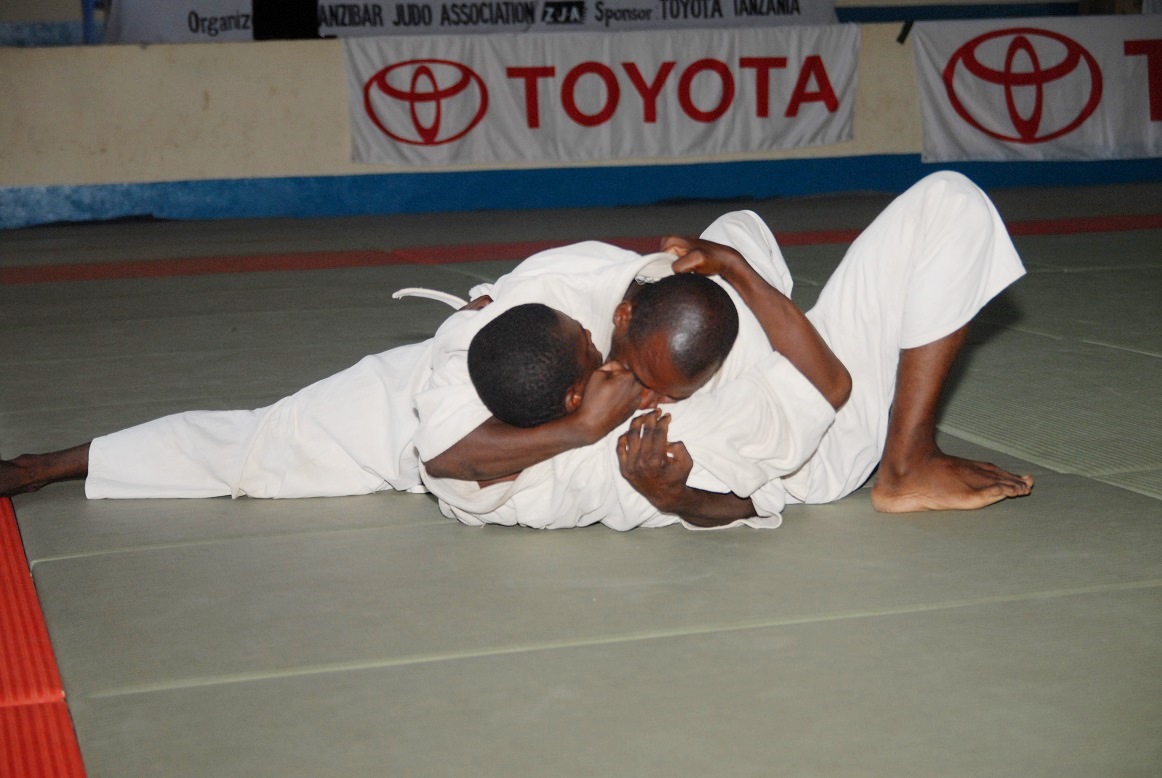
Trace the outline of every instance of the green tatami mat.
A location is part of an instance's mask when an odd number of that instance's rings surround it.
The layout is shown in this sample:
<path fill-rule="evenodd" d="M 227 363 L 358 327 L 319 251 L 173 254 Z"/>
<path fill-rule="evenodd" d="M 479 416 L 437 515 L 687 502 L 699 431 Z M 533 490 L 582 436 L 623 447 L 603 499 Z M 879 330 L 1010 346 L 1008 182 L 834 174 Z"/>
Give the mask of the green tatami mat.
<path fill-rule="evenodd" d="M 554 646 L 532 651 L 392 666 L 354 668 L 344 673 L 247 680 L 210 687 L 165 689 L 74 701 L 74 717 L 88 764 L 96 775 L 245 776 L 327 775 L 552 776 L 891 776 L 899 778 L 1018 776 L 1057 778 L 1153 774 L 1160 761 L 1162 678 L 1155 670 L 1162 660 L 1162 590 L 1153 586 L 830 619 L 792 621 L 717 633 L 661 635 L 621 643 Z"/>
<path fill-rule="evenodd" d="M 1030 274 L 983 312 L 947 395 L 940 446 L 1037 478 L 1032 496 L 976 511 L 894 516 L 874 512 L 867 487 L 832 505 L 789 507 L 780 530 L 727 532 L 473 529 L 443 517 L 430 496 L 394 493 L 337 499 L 86 501 L 79 481 L 16 497 L 14 504 L 87 768 L 92 778 L 479 776 L 761 776 L 934 778 L 1151 776 L 1162 774 L 1162 441 L 1159 231 L 1071 233 L 1068 217 L 1157 213 L 1161 186 L 997 192 L 1004 218 L 1047 224 L 1059 234 L 1017 238 Z M 175 410 L 260 406 L 374 352 L 427 337 L 449 311 L 435 301 L 391 301 L 400 286 L 428 286 L 459 293 L 512 267 L 512 259 L 475 262 L 0 286 L 0 455 L 58 448 Z M 0 266 L 106 263 L 158 258 L 502 243 L 697 232 L 722 211 L 753 206 L 781 231 L 826 231 L 831 238 L 867 224 L 888 198 L 878 195 L 741 203 L 684 203 L 646 208 L 326 220 L 56 226 L 0 234 Z M 800 305 L 809 306 L 846 247 L 828 243 L 787 247 Z"/>
<path fill-rule="evenodd" d="M 1125 488 L 1135 492 L 1162 500 L 1162 469 L 1154 469 L 1136 472 L 1125 472 L 1100 476 L 1098 480 Z"/>
<path fill-rule="evenodd" d="M 621 534 L 601 528 L 564 532 L 543 532 L 506 528 L 469 529 L 450 522 L 399 523 L 378 528 L 349 514 L 391 512 L 396 495 L 374 500 L 314 500 L 320 524 L 308 532 L 278 533 L 273 524 L 242 538 L 234 531 L 197 543 L 138 547 L 111 536 L 83 539 L 90 549 L 104 541 L 113 553 L 67 556 L 72 539 L 58 531 L 39 547 L 48 556 L 33 567 L 69 693 L 90 696 L 272 675 L 341 671 L 350 664 L 389 663 L 674 633 L 731 630 L 741 626 L 1029 596 L 1044 593 L 1162 583 L 1162 502 L 1074 476 L 1041 476 L 1034 496 L 980 512 L 887 517 L 871 511 L 865 490 L 837 504 L 793 509 L 781 530 L 693 533 L 678 528 Z M 206 509 L 200 501 L 166 501 L 150 516 L 134 510 L 135 521 L 196 522 Z M 348 514 L 334 531 L 326 530 L 328 503 Z"/>
<path fill-rule="evenodd" d="M 970 350 L 962 378 L 953 389 L 940 426 L 952 434 L 1066 472 L 1100 475 L 1162 467 L 1162 405 L 1158 401 L 1158 387 L 1162 385 L 1162 359 L 1149 355 L 1012 330 L 986 332 L 982 326 L 978 331 L 986 341 Z"/>

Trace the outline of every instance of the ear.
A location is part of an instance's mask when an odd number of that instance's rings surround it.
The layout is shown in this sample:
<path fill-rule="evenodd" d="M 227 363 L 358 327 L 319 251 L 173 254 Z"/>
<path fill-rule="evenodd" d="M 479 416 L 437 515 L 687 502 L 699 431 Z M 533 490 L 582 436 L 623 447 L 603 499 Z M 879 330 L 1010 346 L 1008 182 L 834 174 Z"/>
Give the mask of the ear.
<path fill-rule="evenodd" d="M 571 414 L 578 410 L 581 406 L 587 381 L 582 379 L 570 387 L 567 391 L 564 400 L 564 405 L 566 414 Z"/>
<path fill-rule="evenodd" d="M 623 334 L 627 331 L 632 318 L 633 306 L 632 300 L 622 300 L 615 309 L 613 316 L 613 321 L 615 333 L 619 334 Z"/>

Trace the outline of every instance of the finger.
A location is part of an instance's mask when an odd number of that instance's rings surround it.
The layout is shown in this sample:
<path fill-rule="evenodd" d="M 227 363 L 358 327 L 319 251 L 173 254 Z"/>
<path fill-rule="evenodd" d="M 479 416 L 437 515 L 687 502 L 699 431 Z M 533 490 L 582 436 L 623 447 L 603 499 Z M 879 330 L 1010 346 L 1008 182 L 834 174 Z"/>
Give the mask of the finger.
<path fill-rule="evenodd" d="M 693 272 L 697 272 L 697 268 L 703 258 L 700 250 L 689 250 L 673 263 L 671 267 L 675 274 L 679 274 Z"/>
<path fill-rule="evenodd" d="M 644 440 L 650 436 L 656 426 L 657 418 L 657 410 L 638 415 L 635 420 L 639 425 L 641 432 L 642 439 Z"/>
<path fill-rule="evenodd" d="M 633 463 L 638 459 L 641 446 L 641 426 L 637 418 L 630 425 L 629 431 L 622 436 L 625 442 L 624 448 L 625 456 L 628 462 Z"/>
<path fill-rule="evenodd" d="M 611 380 L 618 380 L 628 384 L 637 384 L 637 377 L 621 363 L 613 359 L 609 359 L 598 369 Z"/>
<path fill-rule="evenodd" d="M 672 253 L 679 257 L 684 256 L 689 249 L 690 243 L 688 239 L 682 236 L 670 235 L 662 238 L 660 245 L 660 251 Z"/>
<path fill-rule="evenodd" d="M 652 445 L 659 450 L 664 450 L 668 442 L 668 432 L 671 416 L 658 408 L 652 413 L 655 417 L 651 430 Z"/>
<path fill-rule="evenodd" d="M 629 433 L 632 437 L 640 438 L 642 428 L 648 422 L 646 417 L 650 414 L 641 414 L 633 418 L 630 424 Z"/>
<path fill-rule="evenodd" d="M 627 475 L 628 453 L 627 454 L 629 434 L 626 433 L 619 436 L 616 448 L 616 452 L 620 470 L 623 476 Z"/>
<path fill-rule="evenodd" d="M 648 426 L 648 432 L 651 438 L 656 439 L 661 438 L 664 442 L 668 423 L 668 415 L 659 409 L 654 408 L 648 415 L 650 419 Z"/>
<path fill-rule="evenodd" d="M 672 464 L 677 467 L 684 469 L 692 468 L 693 464 L 692 458 L 683 443 L 677 442 L 667 446 L 666 450 Z"/>
<path fill-rule="evenodd" d="M 668 437 L 669 428 L 672 417 L 670 414 L 659 409 L 657 412 L 659 415 L 656 426 L 657 430 L 664 436 Z"/>
<path fill-rule="evenodd" d="M 664 466 L 669 463 L 666 454 L 667 437 L 665 429 L 669 422 L 662 420 L 668 416 L 659 411 L 655 411 L 649 414 L 651 421 L 643 430 L 643 452 L 660 467 Z"/>

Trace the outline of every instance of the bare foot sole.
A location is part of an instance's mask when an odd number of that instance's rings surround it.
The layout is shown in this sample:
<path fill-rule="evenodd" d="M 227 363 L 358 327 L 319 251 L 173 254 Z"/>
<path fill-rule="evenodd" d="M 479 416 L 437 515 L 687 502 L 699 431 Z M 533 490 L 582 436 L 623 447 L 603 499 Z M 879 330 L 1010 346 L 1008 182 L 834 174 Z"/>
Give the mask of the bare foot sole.
<path fill-rule="evenodd" d="M 893 472 L 891 468 L 882 467 L 871 495 L 872 505 L 878 511 L 888 513 L 904 513 L 937 510 L 974 510 L 993 504 L 1007 498 L 1026 496 L 1032 491 L 1033 481 L 1032 475 L 1015 475 L 992 464 L 939 454 L 909 466 L 904 472 Z"/>

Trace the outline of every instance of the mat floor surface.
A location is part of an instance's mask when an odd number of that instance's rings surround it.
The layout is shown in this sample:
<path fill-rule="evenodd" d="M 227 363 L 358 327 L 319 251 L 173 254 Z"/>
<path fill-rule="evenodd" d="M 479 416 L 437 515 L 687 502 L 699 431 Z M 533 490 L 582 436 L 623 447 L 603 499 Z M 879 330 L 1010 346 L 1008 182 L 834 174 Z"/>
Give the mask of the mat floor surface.
<path fill-rule="evenodd" d="M 833 505 L 791 507 L 775 531 L 471 529 L 443 517 L 429 496 L 397 493 L 333 499 L 86 501 L 79 482 L 59 485 L 12 500 L 85 766 L 89 776 L 1062 776 L 1162 775 L 1162 199 L 1161 185 L 992 192 L 1030 272 L 983 311 L 947 398 L 940 431 L 945 449 L 1036 476 L 1035 494 L 977 512 L 892 516 L 875 513 L 866 488 Z M 758 210 L 782 239 L 801 306 L 809 307 L 851 239 L 889 200 L 882 194 L 723 204 L 691 202 L 646 208 L 283 221 L 59 225 L 0 233 L 0 456 L 61 448 L 180 409 L 257 408 L 373 353 L 430 336 L 447 310 L 432 301 L 390 299 L 400 286 L 425 286 L 462 294 L 542 246 L 598 237 L 644 251 L 663 233 L 694 234 L 724 210 Z"/>

